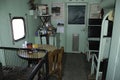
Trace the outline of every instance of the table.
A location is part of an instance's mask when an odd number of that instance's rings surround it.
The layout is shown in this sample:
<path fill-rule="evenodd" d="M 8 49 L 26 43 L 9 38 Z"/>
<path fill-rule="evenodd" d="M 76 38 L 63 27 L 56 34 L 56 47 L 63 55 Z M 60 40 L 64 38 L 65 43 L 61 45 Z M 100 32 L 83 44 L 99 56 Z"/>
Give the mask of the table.
<path fill-rule="evenodd" d="M 49 51 L 53 51 L 58 48 L 52 45 L 43 44 L 39 44 L 39 48 L 42 49 L 44 49 L 48 51 L 49 53 Z"/>
<path fill-rule="evenodd" d="M 36 48 L 37 51 L 34 50 L 36 49 L 33 49 L 23 48 L 9 47 L 1 47 L 0 45 L 0 49 L 14 50 L 18 52 L 17 54 L 19 57 L 28 61 L 28 67 L 30 67 L 31 61 L 38 61 L 39 59 L 39 63 L 41 62 L 42 64 L 42 67 L 41 64 L 40 64 L 36 64 L 39 65 L 37 67 L 35 66 L 33 74 L 34 73 L 36 72 L 36 68 L 38 71 L 39 67 L 42 71 L 42 76 L 44 77 L 44 75 L 47 79 L 48 78 L 49 68 L 47 59 L 46 55 L 47 57 L 46 53 L 47 55 L 47 52 L 52 51 L 56 49 L 57 49 L 57 47 L 50 45 L 40 45 L 38 46 L 40 47 Z M 42 79 L 40 79 L 41 75 L 37 75 L 39 76 L 38 77 L 40 80 Z M 38 73 L 39 74 L 41 73 L 40 69 Z M 46 78 L 45 80 L 47 80 Z M 40 60 L 41 59 L 43 60 Z"/>
<path fill-rule="evenodd" d="M 44 50 L 49 51 L 47 52 L 51 51 L 55 51 L 53 50 L 57 49 L 57 47 L 50 45 L 43 44 L 39 44 L 39 47 L 37 49 L 42 49 L 37 51 L 36 50 L 36 49 L 32 49 L 32 51 L 26 50 L 19 50 L 18 52 L 18 56 L 23 59 L 28 60 L 28 67 L 30 67 L 30 64 L 39 60 L 45 56 L 46 54 Z M 42 51 L 41 52 L 41 50 L 42 50 Z"/>
<path fill-rule="evenodd" d="M 29 50 L 25 49 L 19 49 L 18 51 L 18 55 L 19 57 L 28 61 L 28 67 L 32 67 L 30 66 L 34 67 L 34 64 L 37 64 L 38 66 L 38 62 L 41 62 L 42 64 L 40 70 L 39 69 L 38 74 L 41 74 L 37 76 L 39 77 L 40 80 L 43 80 L 41 79 L 40 78 L 42 77 L 46 79 L 44 80 L 48 80 L 45 78 L 48 78 L 49 68 L 47 54 L 48 52 L 53 51 L 58 48 L 52 45 L 43 44 L 39 44 L 38 47 L 39 48 L 27 49 Z M 43 60 L 45 61 L 42 61 Z"/>

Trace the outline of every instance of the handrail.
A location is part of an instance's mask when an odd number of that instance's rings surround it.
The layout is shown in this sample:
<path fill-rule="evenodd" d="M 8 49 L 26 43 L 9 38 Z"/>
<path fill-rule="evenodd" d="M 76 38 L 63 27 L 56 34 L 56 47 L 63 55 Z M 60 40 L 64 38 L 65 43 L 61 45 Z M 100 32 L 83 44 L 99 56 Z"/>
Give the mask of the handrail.
<path fill-rule="evenodd" d="M 41 69 L 43 64 L 48 62 L 46 62 L 47 57 L 46 59 L 47 56 L 47 54 L 45 57 L 41 59 L 32 71 L 30 75 L 27 80 L 33 80 L 38 71 Z M 46 79 L 47 77 L 48 73 L 47 75 L 48 71 L 46 67 Z M 47 67 L 47 64 L 46 65 Z M 39 78 L 39 77 L 38 76 L 38 78 Z"/>
<path fill-rule="evenodd" d="M 47 51 L 43 49 L 37 48 L 31 48 L 33 49 L 27 48 L 22 48 L 10 47 L 0 47 L 0 49 L 4 49 L 13 50 L 26 50 L 30 51 L 34 50 L 41 51 L 45 51 L 46 54 L 47 52 Z"/>
<path fill-rule="evenodd" d="M 47 59 L 48 53 L 47 55 L 48 51 L 43 49 L 35 48 L 36 50 L 40 51 L 44 51 L 45 52 L 45 56 L 42 58 L 41 59 L 34 68 L 28 77 L 27 80 L 33 80 L 35 76 L 35 74 L 36 76 L 38 72 L 39 74 L 39 70 L 42 68 L 43 64 L 47 64 L 45 65 L 46 69 L 45 72 L 46 70 L 45 75 L 45 80 L 47 79 L 48 71 L 48 63 Z M 22 48 L 8 47 L 0 47 L 0 49 L 14 50 L 34 50 L 34 48 L 32 49 L 26 48 Z"/>

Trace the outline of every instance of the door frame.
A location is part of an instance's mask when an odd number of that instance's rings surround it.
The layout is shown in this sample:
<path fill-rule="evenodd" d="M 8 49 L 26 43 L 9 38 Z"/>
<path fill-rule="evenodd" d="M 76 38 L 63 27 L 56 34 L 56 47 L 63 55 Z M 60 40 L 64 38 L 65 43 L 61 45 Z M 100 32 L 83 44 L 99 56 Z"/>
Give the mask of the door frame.
<path fill-rule="evenodd" d="M 88 20 L 87 22 L 88 14 L 87 15 L 88 11 L 88 3 L 86 2 L 70 2 L 66 3 L 65 16 L 66 14 L 65 18 L 66 16 L 65 23 L 66 23 L 65 28 L 65 48 L 67 49 L 64 49 L 68 52 L 70 50 L 66 50 L 68 49 L 68 43 L 67 43 L 69 40 L 67 36 L 68 36 L 68 30 L 69 32 L 68 27 L 69 29 L 71 28 L 69 27 L 78 28 L 76 27 L 81 28 L 78 34 L 79 34 L 79 35 L 81 38 L 80 31 L 86 31 L 86 35 L 85 33 L 86 37 L 85 38 L 86 44 L 85 42 L 84 50 L 81 51 L 80 47 L 79 46 L 79 51 L 77 52 L 75 50 L 75 53 L 80 53 L 83 52 L 83 54 L 86 50 L 85 46 L 86 48 L 87 46 L 87 24 Z M 68 24 L 68 6 L 70 5 L 81 5 L 79 6 L 84 5 L 85 5 L 85 24 Z M 80 45 L 81 43 L 79 38 L 79 40 Z M 72 52 L 74 52 L 73 50 Z M 75 27 L 73 27 L 73 26 L 74 26 Z M 76 32 L 75 31 L 75 33 L 76 33 Z M 71 48 L 71 47 L 70 46 L 70 48 Z"/>

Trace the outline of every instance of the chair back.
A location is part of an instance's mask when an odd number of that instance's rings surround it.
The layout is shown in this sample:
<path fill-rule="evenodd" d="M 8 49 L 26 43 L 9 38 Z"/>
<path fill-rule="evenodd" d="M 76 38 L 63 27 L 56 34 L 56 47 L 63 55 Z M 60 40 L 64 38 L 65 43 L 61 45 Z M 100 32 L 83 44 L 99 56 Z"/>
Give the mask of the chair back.
<path fill-rule="evenodd" d="M 49 52 L 48 55 L 49 71 L 49 75 L 54 75 L 55 76 L 60 80 L 61 80 L 62 74 L 62 61 L 64 50 L 64 48 L 62 47 L 59 49 L 57 49 L 52 52 Z"/>
<path fill-rule="evenodd" d="M 64 48 L 62 46 L 60 50 L 59 48 L 59 52 L 56 54 L 57 58 L 56 65 L 56 69 L 58 69 L 62 70 L 62 62 L 63 58 Z"/>
<path fill-rule="evenodd" d="M 52 74 L 54 72 L 56 63 L 57 58 L 56 54 L 58 53 L 59 49 L 54 50 L 53 52 L 49 52 L 48 54 L 48 58 L 49 68 L 49 74 Z"/>

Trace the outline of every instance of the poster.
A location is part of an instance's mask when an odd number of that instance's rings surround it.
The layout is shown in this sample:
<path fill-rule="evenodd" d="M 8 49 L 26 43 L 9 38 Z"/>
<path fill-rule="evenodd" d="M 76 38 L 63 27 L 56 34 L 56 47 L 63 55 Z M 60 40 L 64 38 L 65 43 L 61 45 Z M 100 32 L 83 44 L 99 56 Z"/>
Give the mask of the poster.
<path fill-rule="evenodd" d="M 95 3 L 96 4 L 91 4 L 90 9 L 90 18 L 94 18 L 92 19 L 96 18 L 100 18 L 100 12 L 101 8 L 100 8 L 99 4 Z"/>
<path fill-rule="evenodd" d="M 51 11 L 52 15 L 52 18 L 55 19 L 64 19 L 64 3 L 59 3 L 61 2 L 57 3 L 52 3 Z"/>

